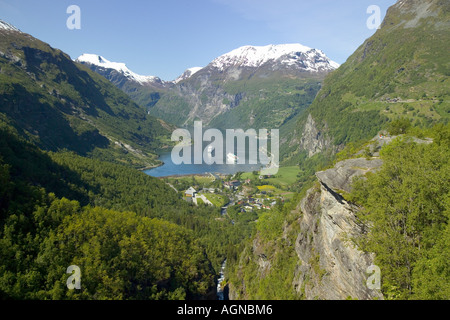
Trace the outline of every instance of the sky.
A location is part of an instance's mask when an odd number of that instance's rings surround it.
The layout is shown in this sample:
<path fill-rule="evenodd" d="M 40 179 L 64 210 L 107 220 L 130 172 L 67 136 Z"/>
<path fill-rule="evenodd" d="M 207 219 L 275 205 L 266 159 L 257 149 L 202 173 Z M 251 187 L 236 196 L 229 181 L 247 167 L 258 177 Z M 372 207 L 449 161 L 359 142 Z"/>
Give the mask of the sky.
<path fill-rule="evenodd" d="M 341 64 L 369 37 L 376 32 L 376 29 L 368 29 L 367 22 L 374 12 L 367 13 L 369 6 L 374 5 L 379 6 L 382 20 L 387 10 L 397 0 L 175 0 L 38 0 L 0 0 L 0 19 L 12 24 L 21 30 L 67 53 L 74 59 L 84 53 L 98 54 L 113 62 L 123 62 L 133 71 L 139 74 L 157 76 L 164 80 L 174 80 L 189 67 L 204 67 L 217 57 L 244 45 L 255 45 L 260 46 L 272 44 L 297 43 L 324 51 L 329 58 Z M 73 11 L 66 13 L 70 5 L 77 5 L 80 10 L 80 29 L 68 29 L 66 20 L 73 21 Z"/>

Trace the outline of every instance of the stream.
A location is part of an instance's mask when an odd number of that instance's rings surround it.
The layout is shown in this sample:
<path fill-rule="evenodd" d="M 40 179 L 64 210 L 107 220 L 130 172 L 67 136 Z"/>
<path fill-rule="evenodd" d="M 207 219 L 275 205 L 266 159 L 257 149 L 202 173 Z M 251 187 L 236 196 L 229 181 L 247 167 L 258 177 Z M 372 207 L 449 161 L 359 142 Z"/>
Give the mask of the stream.
<path fill-rule="evenodd" d="M 228 293 L 228 285 L 224 288 L 222 288 L 221 284 L 225 279 L 225 271 L 227 259 L 225 259 L 222 263 L 217 285 L 217 296 L 218 300 L 229 300 Z M 224 216 L 227 214 L 227 208 L 230 206 L 234 205 L 234 199 L 230 199 L 231 202 L 230 202 L 223 207 L 221 209 L 221 215 Z M 233 220 L 232 223 L 234 224 Z"/>
<path fill-rule="evenodd" d="M 218 300 L 229 300 L 228 295 L 228 286 L 225 286 L 225 288 L 222 288 L 221 283 L 224 281 L 225 277 L 226 259 L 225 259 L 222 264 L 221 266 L 221 270 L 219 274 L 219 277 L 217 285 L 217 296 Z"/>

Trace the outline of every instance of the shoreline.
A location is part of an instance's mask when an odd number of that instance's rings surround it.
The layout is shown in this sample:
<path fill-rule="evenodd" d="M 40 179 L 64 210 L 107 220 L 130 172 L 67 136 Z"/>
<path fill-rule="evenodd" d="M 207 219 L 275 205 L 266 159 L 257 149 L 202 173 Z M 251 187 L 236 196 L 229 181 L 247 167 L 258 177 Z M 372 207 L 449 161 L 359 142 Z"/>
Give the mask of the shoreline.
<path fill-rule="evenodd" d="M 156 164 L 152 166 L 147 166 L 142 168 L 138 168 L 139 171 L 145 171 L 157 168 L 163 166 L 165 163 L 161 161 L 160 160 L 160 164 Z"/>
<path fill-rule="evenodd" d="M 214 176 L 214 175 L 222 179 L 227 175 L 225 175 L 221 173 L 195 173 L 191 174 L 178 174 L 166 176 L 158 177 L 154 177 L 158 179 L 173 178 L 178 178 L 189 177 L 193 177 L 197 176 L 202 177 Z M 216 178 L 215 176 L 214 178 Z"/>

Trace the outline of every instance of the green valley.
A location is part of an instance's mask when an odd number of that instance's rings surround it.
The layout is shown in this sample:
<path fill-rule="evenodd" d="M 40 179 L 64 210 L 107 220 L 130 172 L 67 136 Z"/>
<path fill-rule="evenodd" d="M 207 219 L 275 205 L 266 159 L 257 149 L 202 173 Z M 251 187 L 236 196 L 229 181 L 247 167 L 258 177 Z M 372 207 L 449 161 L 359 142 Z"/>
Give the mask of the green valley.
<path fill-rule="evenodd" d="M 100 56 L 85 54 L 75 61 L 67 54 L 0 20 L 0 300 L 450 300 L 450 122 L 450 64 L 448 46 L 450 34 L 450 2 L 441 0 L 400 0 L 389 8 L 382 24 L 340 67 L 320 50 L 294 44 L 240 47 L 211 61 L 205 68 L 191 68 L 173 82 L 133 73 L 122 63 L 113 63 Z M 143 170 L 167 163 L 173 144 L 171 134 L 177 127 L 190 129 L 195 121 L 202 121 L 207 128 L 280 129 L 280 165 L 276 174 L 263 176 L 260 172 L 215 171 L 205 166 L 188 174 L 183 166 L 156 174 Z M 81 288 L 72 289 L 67 283 L 73 265 L 81 270 Z M 163 48 L 158 36 L 166 37 L 163 28 L 151 31 L 140 26 L 158 47 Z M 126 37 L 139 37 L 141 30 L 137 28 Z M 117 48 L 119 58 L 128 48 Z M 73 36 L 89 37 L 83 30 Z"/>

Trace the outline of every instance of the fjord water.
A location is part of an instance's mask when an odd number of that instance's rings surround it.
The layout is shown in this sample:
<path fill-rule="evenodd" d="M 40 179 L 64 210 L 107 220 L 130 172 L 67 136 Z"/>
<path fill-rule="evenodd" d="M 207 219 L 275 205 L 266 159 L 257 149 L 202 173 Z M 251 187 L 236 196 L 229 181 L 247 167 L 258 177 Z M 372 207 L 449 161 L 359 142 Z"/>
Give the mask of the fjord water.
<path fill-rule="evenodd" d="M 191 159 L 191 164 L 185 164 L 177 165 L 173 163 L 171 156 L 171 150 L 160 153 L 160 160 L 164 163 L 162 166 L 144 171 L 147 174 L 154 177 L 162 177 L 178 175 L 206 174 L 210 173 L 227 174 L 234 174 L 238 172 L 249 172 L 261 169 L 261 164 L 252 165 L 248 164 L 249 153 L 247 144 L 246 149 L 246 164 L 227 164 L 226 158 L 226 154 L 224 151 L 224 159 L 223 164 L 215 164 L 209 165 L 204 162 L 201 164 L 194 164 L 194 155 L 192 151 Z M 235 154 L 238 154 L 238 150 L 238 146 L 235 146 Z"/>

